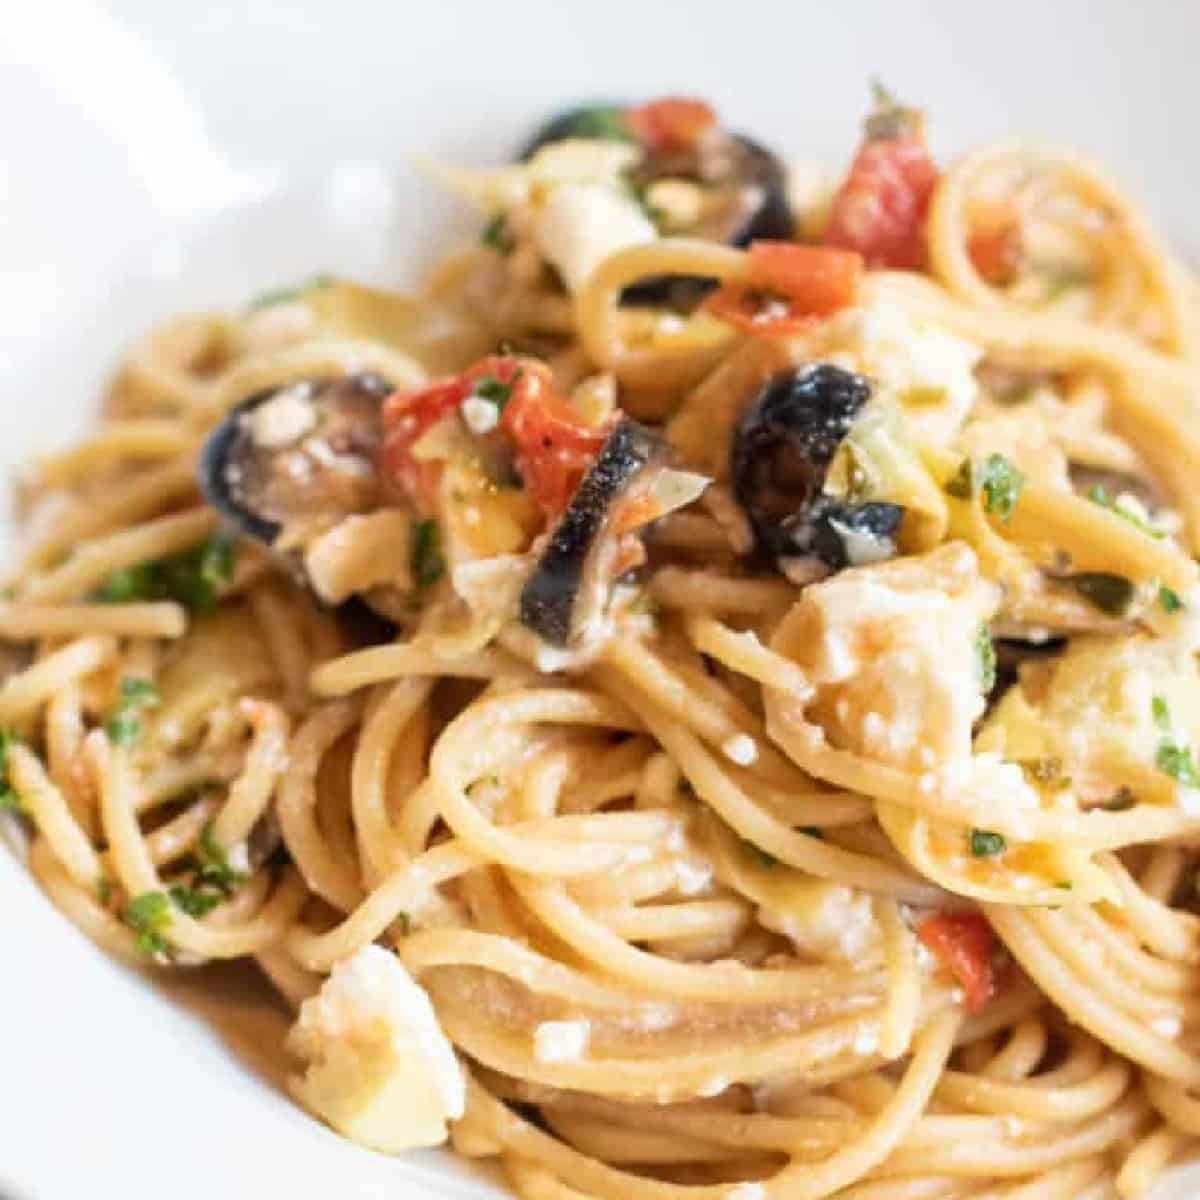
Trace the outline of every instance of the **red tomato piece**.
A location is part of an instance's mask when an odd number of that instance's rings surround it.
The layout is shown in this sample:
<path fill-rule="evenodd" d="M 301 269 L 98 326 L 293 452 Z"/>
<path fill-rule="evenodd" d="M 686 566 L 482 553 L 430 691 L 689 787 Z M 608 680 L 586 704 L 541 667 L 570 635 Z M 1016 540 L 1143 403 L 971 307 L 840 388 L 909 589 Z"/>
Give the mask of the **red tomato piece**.
<path fill-rule="evenodd" d="M 796 333 L 811 325 L 816 319 L 812 314 L 802 311 L 795 303 L 780 295 L 737 283 L 731 283 L 723 286 L 707 298 L 703 308 L 719 319 L 750 335 L 765 337 L 781 337 Z"/>
<path fill-rule="evenodd" d="M 627 126 L 637 139 L 650 149 L 658 151 L 676 151 L 689 149 L 710 128 L 716 124 L 716 113 L 705 101 L 683 97 L 665 97 L 626 110 L 624 115 Z"/>
<path fill-rule="evenodd" d="M 960 983 L 964 993 L 966 1012 L 973 1014 L 980 1012 L 997 992 L 993 955 L 996 939 L 992 928 L 981 914 L 972 912 L 934 914 L 921 921 L 916 931 L 919 938 Z"/>
<path fill-rule="evenodd" d="M 825 316 L 847 306 L 854 299 L 863 270 L 863 257 L 855 251 L 779 241 L 755 241 L 749 248 L 749 283 L 754 287 L 781 294 L 791 300 L 799 310 L 812 315 Z"/>
<path fill-rule="evenodd" d="M 501 417 L 500 428 L 512 445 L 516 466 L 532 497 L 551 521 L 565 509 L 590 465 L 599 453 L 611 429 L 611 422 L 599 427 L 587 425 L 566 400 L 555 392 L 549 370 L 536 362 L 517 379 Z"/>
<path fill-rule="evenodd" d="M 462 377 L 438 381 L 416 390 L 395 392 L 385 400 L 383 408 L 383 437 L 382 460 L 384 471 L 423 512 L 431 511 L 436 501 L 437 486 L 442 466 L 434 461 L 421 461 L 413 457 L 412 448 L 428 429 L 455 410 L 466 396 L 468 388 Z"/>
<path fill-rule="evenodd" d="M 752 335 L 779 337 L 800 331 L 818 317 L 830 315 L 853 301 L 863 269 L 862 257 L 854 251 L 777 241 L 755 241 L 749 248 L 748 282 L 726 284 L 710 297 L 705 306 L 713 315 Z"/>
<path fill-rule="evenodd" d="M 860 148 L 847 176 L 834 198 L 824 238 L 825 243 L 862 253 L 868 266 L 914 270 L 922 268 L 926 257 L 924 224 L 930 199 L 939 174 L 923 141 L 919 136 L 903 135 L 866 141 Z"/>

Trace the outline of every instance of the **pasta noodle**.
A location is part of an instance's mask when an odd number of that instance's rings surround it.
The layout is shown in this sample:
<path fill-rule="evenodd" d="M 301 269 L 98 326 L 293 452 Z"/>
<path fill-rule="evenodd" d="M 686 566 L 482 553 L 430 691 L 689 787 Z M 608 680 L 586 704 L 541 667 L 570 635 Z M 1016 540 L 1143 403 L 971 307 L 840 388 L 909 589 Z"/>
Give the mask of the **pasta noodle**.
<path fill-rule="evenodd" d="M 783 174 L 770 154 L 722 131 L 703 102 L 677 99 L 590 112 L 499 171 L 441 173 L 490 218 L 482 243 L 451 255 L 414 297 L 322 279 L 230 314 L 185 317 L 151 333 L 119 366 L 97 432 L 42 461 L 22 486 L 35 529 L 0 603 L 0 635 L 14 663 L 0 687 L 6 816 L 29 827 L 28 865 L 56 906 L 108 951 L 158 971 L 248 957 L 299 1018 L 287 1046 L 307 1064 L 296 1095 L 339 1130 L 381 1149 L 449 1140 L 460 1155 L 498 1160 L 507 1183 L 526 1200 L 943 1200 L 1141 1196 L 1200 1140 L 1200 625 L 1200 358 L 1196 282 L 1123 192 L 1075 155 L 1011 142 L 983 148 L 939 172 L 924 148 L 918 115 L 882 97 L 847 179 L 797 221 L 809 241 L 793 242 L 767 218 Z M 872 190 L 885 166 L 904 196 Z"/>

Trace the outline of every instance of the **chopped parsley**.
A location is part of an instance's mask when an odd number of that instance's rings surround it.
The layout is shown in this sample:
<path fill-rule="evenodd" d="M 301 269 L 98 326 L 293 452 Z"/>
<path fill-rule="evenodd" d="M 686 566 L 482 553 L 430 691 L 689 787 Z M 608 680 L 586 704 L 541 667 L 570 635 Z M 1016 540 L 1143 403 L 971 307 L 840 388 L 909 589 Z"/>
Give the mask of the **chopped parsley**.
<path fill-rule="evenodd" d="M 123 676 L 119 685 L 119 703 L 106 721 L 105 728 L 108 739 L 116 745 L 127 746 L 137 740 L 141 733 L 140 710 L 158 705 L 159 696 L 152 683 L 144 678 Z"/>
<path fill-rule="evenodd" d="M 100 904 L 107 908 L 111 902 L 114 890 L 114 886 L 112 881 L 105 877 L 101 877 L 96 884 L 96 892 L 97 898 Z"/>
<path fill-rule="evenodd" d="M 229 535 L 217 531 L 195 546 L 166 558 L 117 569 L 102 582 L 93 595 L 96 600 L 114 603 L 140 601 L 175 600 L 193 611 L 204 611 L 214 606 L 222 589 L 232 578 L 235 556 L 234 541 Z"/>
<path fill-rule="evenodd" d="M 156 957 L 166 955 L 171 948 L 164 934 L 171 924 L 171 904 L 168 895 L 161 891 L 149 891 L 133 897 L 126 906 L 123 918 L 124 922 L 135 933 L 138 948 L 148 955 Z"/>
<path fill-rule="evenodd" d="M 997 677 L 997 662 L 995 649 L 990 633 L 986 624 L 981 623 L 976 636 L 975 645 L 978 660 L 980 683 L 983 693 L 987 694 L 991 692 L 995 686 Z"/>
<path fill-rule="evenodd" d="M 324 273 L 313 276 L 297 285 L 266 290 L 253 297 L 247 306 L 248 311 L 253 312 L 300 299 L 311 290 L 332 286 L 334 280 L 333 276 Z"/>
<path fill-rule="evenodd" d="M 1025 476 L 1003 455 L 994 452 L 978 465 L 969 457 L 963 460 L 958 470 L 944 486 L 946 493 L 958 499 L 970 500 L 979 490 L 982 494 L 984 511 L 1005 521 L 1009 519 L 1025 483 Z"/>
<path fill-rule="evenodd" d="M 1004 456 L 995 452 L 984 461 L 980 476 L 980 484 L 983 494 L 985 511 L 1007 521 L 1024 486 L 1025 476 Z"/>
<path fill-rule="evenodd" d="M 1200 774 L 1193 759 L 1191 749 L 1167 740 L 1159 746 L 1155 761 L 1159 769 L 1186 787 L 1193 788 L 1200 788 Z"/>
<path fill-rule="evenodd" d="M 1134 598 L 1135 589 L 1130 580 L 1114 574 L 1086 572 L 1068 576 L 1063 580 L 1077 591 L 1096 608 L 1110 616 L 1123 616 Z"/>
<path fill-rule="evenodd" d="M 491 375 L 484 375 L 475 381 L 470 394 L 487 400 L 494 404 L 502 411 L 510 398 L 513 385 L 517 382 L 515 377 L 511 382 L 506 383 Z"/>
<path fill-rule="evenodd" d="M 969 836 L 970 853 L 976 858 L 993 857 L 1003 853 L 1007 847 L 1006 839 L 1000 834 L 993 831 L 978 829 L 972 829 Z"/>
<path fill-rule="evenodd" d="M 196 918 L 203 917 L 221 902 L 221 897 L 216 893 L 181 885 L 174 885 L 169 888 L 169 896 L 173 903 L 187 915 Z"/>
<path fill-rule="evenodd" d="M 1156 727 L 1167 735 L 1158 747 L 1155 760 L 1157 767 L 1176 781 L 1190 788 L 1200 788 L 1200 773 L 1194 761 L 1191 748 L 1179 745 L 1171 736 L 1171 721 L 1169 708 L 1164 697 L 1155 694 L 1151 702 L 1152 717 Z"/>
<path fill-rule="evenodd" d="M 494 249 L 502 255 L 510 254 L 515 246 L 515 239 L 508 226 L 507 217 L 504 212 L 497 212 L 488 222 L 482 231 L 481 238 L 482 243 Z"/>
<path fill-rule="evenodd" d="M 8 775 L 8 755 L 11 745 L 18 740 L 17 735 L 10 729 L 0 726 L 0 810 L 20 814 L 26 811 L 17 792 L 11 785 Z"/>
<path fill-rule="evenodd" d="M 1054 887 L 1062 890 L 1069 891 L 1073 889 L 1073 883 L 1068 880 L 1055 881 Z"/>
<path fill-rule="evenodd" d="M 413 574 L 419 589 L 425 589 L 433 585 L 444 573 L 445 565 L 440 548 L 440 532 L 438 522 L 433 518 L 418 520 L 413 526 L 410 559 Z"/>
<path fill-rule="evenodd" d="M 1166 613 L 1172 614 L 1182 609 L 1184 605 L 1178 594 L 1164 585 L 1158 588 L 1157 599 L 1160 606 Z"/>
<path fill-rule="evenodd" d="M 1164 531 L 1154 527 L 1139 513 L 1120 504 L 1119 500 L 1110 496 L 1102 484 L 1095 484 L 1087 491 L 1087 496 L 1090 501 L 1120 517 L 1141 531 L 1156 539 L 1161 539 L 1166 536 Z"/>
<path fill-rule="evenodd" d="M 244 880 L 244 875 L 230 865 L 226 851 L 214 840 L 211 824 L 205 826 L 199 837 L 194 856 L 195 870 L 193 888 L 212 888 L 224 898 L 231 896 L 237 884 Z"/>
<path fill-rule="evenodd" d="M 597 105 L 582 108 L 569 116 L 555 132 L 556 138 L 590 138 L 608 140 L 631 141 L 636 140 L 626 121 L 623 107 L 608 105 Z"/>

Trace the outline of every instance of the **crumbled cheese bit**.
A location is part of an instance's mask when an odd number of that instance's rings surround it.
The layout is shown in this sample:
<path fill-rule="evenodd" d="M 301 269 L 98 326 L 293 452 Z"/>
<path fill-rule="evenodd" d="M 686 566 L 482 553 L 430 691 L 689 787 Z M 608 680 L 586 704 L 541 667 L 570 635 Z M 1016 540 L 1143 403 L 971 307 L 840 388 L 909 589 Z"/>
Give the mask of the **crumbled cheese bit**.
<path fill-rule="evenodd" d="M 567 1020 L 563 1021 L 545 1021 L 537 1025 L 534 1032 L 534 1055 L 538 1062 L 546 1064 L 575 1061 L 583 1057 L 590 1039 L 591 1027 L 588 1020 Z"/>
<path fill-rule="evenodd" d="M 395 954 L 370 943 L 337 964 L 319 991 L 301 1005 L 299 1016 L 288 1037 L 289 1048 L 308 1063 L 304 1076 L 292 1082 L 297 1095 L 310 1109 L 351 1140 L 386 1153 L 443 1143 L 447 1135 L 446 1121 L 460 1119 L 465 1109 L 465 1080 L 453 1049 L 439 1026 L 429 997 L 407 972 Z"/>
<path fill-rule="evenodd" d="M 749 735 L 743 733 L 729 736 L 721 745 L 722 753 L 731 761 L 741 766 L 750 766 L 758 759 L 758 745 Z"/>
<path fill-rule="evenodd" d="M 696 895 L 708 887 L 712 879 L 713 872 L 711 867 L 705 864 L 697 864 L 684 859 L 678 859 L 675 864 L 677 890 L 683 895 Z"/>
<path fill-rule="evenodd" d="M 873 1028 L 864 1028 L 857 1032 L 852 1043 L 852 1047 L 855 1053 L 861 1056 L 874 1055 L 878 1050 L 879 1043 L 877 1030 Z"/>
<path fill-rule="evenodd" d="M 763 1184 L 755 1182 L 743 1182 L 730 1189 L 726 1194 L 726 1200 L 765 1200 L 767 1193 Z"/>
<path fill-rule="evenodd" d="M 285 388 L 251 410 L 244 418 L 249 427 L 251 437 L 256 446 L 266 449 L 279 449 L 294 443 L 310 431 L 316 423 L 317 415 L 311 400 L 311 385 L 305 381 Z"/>
<path fill-rule="evenodd" d="M 492 401 L 482 396 L 470 395 L 460 404 L 460 412 L 465 424 L 472 434 L 483 435 L 495 429 L 498 424 L 500 412 L 498 406 Z"/>
<path fill-rule="evenodd" d="M 1151 1020 L 1150 1027 L 1157 1034 L 1166 1038 L 1172 1038 L 1177 1037 L 1181 1030 L 1181 1022 L 1179 1017 L 1165 1012 Z"/>

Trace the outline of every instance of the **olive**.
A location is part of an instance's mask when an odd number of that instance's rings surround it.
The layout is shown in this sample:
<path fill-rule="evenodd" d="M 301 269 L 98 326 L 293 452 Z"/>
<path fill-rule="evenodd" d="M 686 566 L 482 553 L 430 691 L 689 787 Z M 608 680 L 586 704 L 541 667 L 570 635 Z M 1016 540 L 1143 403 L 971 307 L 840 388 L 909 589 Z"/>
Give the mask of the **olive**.
<path fill-rule="evenodd" d="M 629 181 L 637 195 L 643 195 L 655 182 L 675 178 L 699 184 L 705 197 L 699 216 L 689 225 L 671 228 L 672 235 L 692 237 L 742 247 L 754 240 L 791 238 L 795 222 L 787 197 L 786 171 L 777 157 L 754 140 L 721 128 L 713 128 L 698 138 L 694 146 L 668 151 L 646 148 L 642 161 L 631 170 Z M 568 138 L 596 138 L 634 141 L 624 122 L 624 107 L 613 104 L 593 104 L 572 108 L 550 120 L 524 148 L 520 156 L 523 161 L 545 145 Z M 715 279 L 688 276 L 651 277 L 624 290 L 621 298 L 628 303 L 661 303 L 669 300 L 685 308 L 717 284 Z"/>
<path fill-rule="evenodd" d="M 835 454 L 871 396 L 871 384 L 862 377 L 832 364 L 817 363 L 773 375 L 743 412 L 735 428 L 730 449 L 730 473 L 735 498 L 748 518 L 760 550 L 774 558 L 814 558 L 834 570 L 884 558 L 896 552 L 893 537 L 903 516 L 903 507 L 885 501 L 851 502 L 824 495 L 822 489 Z"/>
<path fill-rule="evenodd" d="M 616 424 L 556 525 L 519 599 L 520 621 L 549 644 L 568 645 L 593 618 L 600 615 L 609 597 L 607 572 L 617 540 L 610 531 L 610 518 L 616 502 L 624 497 L 636 479 L 665 461 L 666 447 L 652 431 L 626 418 Z"/>
<path fill-rule="evenodd" d="M 378 507 L 381 487 L 377 459 L 382 439 L 382 401 L 394 388 L 375 372 L 342 377 L 305 379 L 256 393 L 233 409 L 207 437 L 199 458 L 198 475 L 201 489 L 209 503 L 243 532 L 271 546 L 286 529 L 323 528 L 348 515 Z"/>

